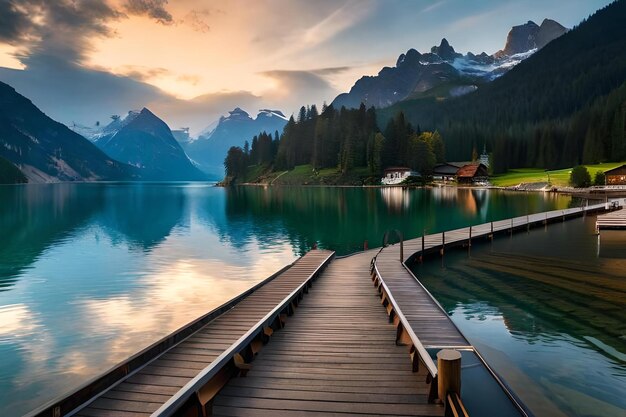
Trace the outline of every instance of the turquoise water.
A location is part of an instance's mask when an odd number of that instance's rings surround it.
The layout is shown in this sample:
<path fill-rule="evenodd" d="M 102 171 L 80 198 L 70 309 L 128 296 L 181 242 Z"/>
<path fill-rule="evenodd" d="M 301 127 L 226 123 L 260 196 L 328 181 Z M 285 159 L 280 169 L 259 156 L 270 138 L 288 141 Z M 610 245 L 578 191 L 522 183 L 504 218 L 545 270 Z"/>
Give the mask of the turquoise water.
<path fill-rule="evenodd" d="M 422 282 L 440 302 L 460 329 L 494 368 L 538 417 L 564 416 L 589 417 L 626 416 L 626 232 L 603 231 L 599 239 L 594 233 L 595 218 L 588 217 L 557 224 L 508 237 L 498 237 L 493 243 L 474 244 L 470 250 L 449 250 L 443 259 L 434 258 L 412 268 Z"/>
<path fill-rule="evenodd" d="M 431 232 L 576 204 L 569 197 L 479 190 L 433 189 L 410 190 L 367 188 L 273 188 L 250 187 L 226 189 L 200 183 L 62 184 L 0 187 L 0 416 L 20 416 L 87 381 L 155 341 L 238 294 L 297 258 L 314 244 L 345 254 L 361 249 L 366 239 L 371 247 L 378 246 L 386 229 L 401 229 L 408 238 L 420 235 L 424 229 Z"/>

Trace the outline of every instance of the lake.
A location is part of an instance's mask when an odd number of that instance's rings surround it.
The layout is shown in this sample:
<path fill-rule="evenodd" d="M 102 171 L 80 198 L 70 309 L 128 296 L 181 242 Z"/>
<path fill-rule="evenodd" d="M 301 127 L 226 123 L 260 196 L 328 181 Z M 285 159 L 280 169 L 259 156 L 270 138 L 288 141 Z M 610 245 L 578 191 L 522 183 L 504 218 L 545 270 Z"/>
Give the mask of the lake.
<path fill-rule="evenodd" d="M 567 196 L 446 188 L 427 189 L 242 187 L 221 189 L 205 183 L 94 183 L 11 186 L 0 186 L 0 415 L 19 416 L 82 384 L 155 341 L 247 289 L 295 259 L 315 244 L 345 254 L 361 250 L 366 240 L 370 247 L 380 246 L 385 230 L 400 229 L 407 238 L 494 220 L 579 204 Z M 484 305 L 497 312 L 497 307 L 486 301 Z"/>
<path fill-rule="evenodd" d="M 595 217 L 588 217 L 516 234 L 512 237 L 496 237 L 493 243 L 474 244 L 470 250 L 449 250 L 443 259 L 438 257 L 411 267 L 419 279 L 439 301 L 460 329 L 491 365 L 508 383 L 537 417 L 559 417 L 563 416 L 590 417 L 626 416 L 626 231 L 602 231 L 600 238 L 595 235 Z"/>

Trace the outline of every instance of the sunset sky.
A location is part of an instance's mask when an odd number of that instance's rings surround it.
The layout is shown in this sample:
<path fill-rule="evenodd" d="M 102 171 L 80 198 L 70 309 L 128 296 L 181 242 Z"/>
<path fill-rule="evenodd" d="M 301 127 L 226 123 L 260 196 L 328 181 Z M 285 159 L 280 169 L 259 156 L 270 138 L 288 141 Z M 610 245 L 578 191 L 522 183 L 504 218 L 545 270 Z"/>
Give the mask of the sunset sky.
<path fill-rule="evenodd" d="M 339 93 L 348 90 L 361 75 L 374 75 L 384 66 L 393 66 L 399 54 L 410 48 L 427 51 L 444 37 L 460 52 L 494 52 L 502 48 L 510 27 L 531 20 L 539 24 L 547 16 L 570 28 L 610 0 L 519 0 L 511 1 L 489 0 L 411 0 L 314 0 L 227 0 L 217 1 L 195 0 L 0 0 L 0 80 L 13 86 L 52 117 L 66 124 L 76 122 L 88 125 L 134 108 L 149 107 L 173 127 L 190 126 L 195 133 L 237 105 L 255 115 L 258 108 L 276 108 L 290 114 L 303 104 L 330 102 Z"/>

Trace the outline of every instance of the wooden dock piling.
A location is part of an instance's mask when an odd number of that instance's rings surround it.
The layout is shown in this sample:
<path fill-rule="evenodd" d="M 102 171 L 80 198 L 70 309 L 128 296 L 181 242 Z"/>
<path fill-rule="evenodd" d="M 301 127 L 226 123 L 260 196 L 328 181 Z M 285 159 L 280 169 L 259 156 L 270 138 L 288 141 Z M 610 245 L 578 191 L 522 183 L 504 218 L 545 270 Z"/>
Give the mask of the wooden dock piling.
<path fill-rule="evenodd" d="M 442 349 L 437 354 L 438 384 L 438 394 L 440 399 L 444 399 L 451 393 L 461 396 L 461 354 L 459 351 L 451 349 Z"/>

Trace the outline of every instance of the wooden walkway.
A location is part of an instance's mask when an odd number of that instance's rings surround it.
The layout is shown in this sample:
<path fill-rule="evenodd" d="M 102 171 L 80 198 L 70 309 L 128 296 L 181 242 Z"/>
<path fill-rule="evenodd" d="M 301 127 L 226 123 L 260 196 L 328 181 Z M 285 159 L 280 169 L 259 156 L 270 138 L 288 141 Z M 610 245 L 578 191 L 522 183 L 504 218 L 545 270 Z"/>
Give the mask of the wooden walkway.
<path fill-rule="evenodd" d="M 314 250 L 299 259 L 287 270 L 263 285 L 229 310 L 204 326 L 192 335 L 169 349 L 146 365 L 92 399 L 89 403 L 75 411 L 64 410 L 62 403 L 33 414 L 38 416 L 73 415 L 84 417 L 147 417 L 161 409 L 177 409 L 226 365 L 232 362 L 234 356 L 251 343 L 270 326 L 275 326 L 302 296 L 322 269 L 330 262 L 335 253 L 323 250 Z"/>
<path fill-rule="evenodd" d="M 527 230 L 533 227 L 542 226 L 552 223 L 566 220 L 570 218 L 579 217 L 593 212 L 604 211 L 605 203 L 578 207 L 539 213 L 476 225 L 469 227 L 427 235 L 422 238 L 409 239 L 403 243 L 404 260 L 408 260 L 421 254 L 431 251 L 445 249 L 446 247 L 471 244 L 472 239 L 491 237 L 495 234 L 502 233 L 512 233 L 522 230 Z M 384 248 L 385 258 L 389 257 L 399 259 L 400 255 L 400 245 L 394 245 Z"/>
<path fill-rule="evenodd" d="M 605 214 L 598 216 L 596 222 L 596 229 L 597 231 L 609 229 L 614 230 L 622 230 L 626 229 L 626 209 L 623 208 L 618 210 Z"/>
<path fill-rule="evenodd" d="M 368 252 L 333 261 L 316 282 L 284 329 L 280 330 L 254 360 L 252 369 L 245 378 L 233 378 L 216 398 L 213 409 L 214 416 L 301 416 L 326 415 L 357 416 L 391 415 L 414 416 L 443 416 L 443 406 L 428 403 L 428 388 L 425 369 L 413 373 L 407 347 L 395 344 L 396 328 L 389 323 L 385 310 L 371 284 L 369 265 L 374 252 Z"/>

